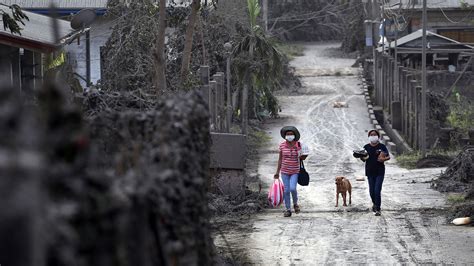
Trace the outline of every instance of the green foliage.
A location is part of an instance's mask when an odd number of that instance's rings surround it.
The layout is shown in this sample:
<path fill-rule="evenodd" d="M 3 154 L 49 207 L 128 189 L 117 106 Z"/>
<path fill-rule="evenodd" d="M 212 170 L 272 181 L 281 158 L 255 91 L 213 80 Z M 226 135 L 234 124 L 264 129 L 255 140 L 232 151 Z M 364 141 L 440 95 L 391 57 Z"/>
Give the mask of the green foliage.
<path fill-rule="evenodd" d="M 233 52 L 234 60 L 234 68 L 241 83 L 245 82 L 253 87 L 261 105 L 270 112 L 272 116 L 276 116 L 278 107 L 276 99 L 272 94 L 273 91 L 280 87 L 280 80 L 282 76 L 283 66 L 283 56 L 277 48 L 275 44 L 271 39 L 264 35 L 261 30 L 256 29 L 243 37 L 241 41 L 236 46 Z"/>
<path fill-rule="evenodd" d="M 257 19 L 260 13 L 261 8 L 260 7 L 258 1 L 259 0 L 247 0 L 248 9 L 249 13 L 250 21 L 250 25 L 252 29 L 253 31 L 253 29 L 258 27 L 257 23 Z"/>
<path fill-rule="evenodd" d="M 253 89 L 258 100 L 259 107 L 269 111 L 272 116 L 276 116 L 278 112 L 278 105 L 277 100 L 272 93 L 276 89 L 280 87 L 280 81 L 282 76 L 284 63 L 284 56 L 278 49 L 277 42 L 266 36 L 262 29 L 258 26 L 256 20 L 260 12 L 260 8 L 257 0 L 247 0 L 250 19 L 250 31 L 244 32 L 243 36 L 233 49 L 233 63 L 234 71 L 241 84 L 250 85 Z"/>
<path fill-rule="evenodd" d="M 460 0 L 460 5 L 462 9 L 468 9 L 473 8 L 469 5 L 470 4 L 466 2 L 466 0 Z"/>
<path fill-rule="evenodd" d="M 414 151 L 412 152 L 404 153 L 397 156 L 396 155 L 396 160 L 399 166 L 408 169 L 416 169 L 417 167 L 417 162 L 422 159 L 422 157 L 420 151 Z M 452 149 L 445 150 L 443 149 L 433 149 L 428 152 L 427 156 L 442 157 L 447 157 L 454 158 L 459 152 L 458 150 Z"/>
<path fill-rule="evenodd" d="M 465 201 L 465 197 L 461 194 L 449 194 L 447 198 L 448 202 L 453 203 L 451 204 L 461 203 Z"/>
<path fill-rule="evenodd" d="M 404 168 L 409 169 L 415 169 L 416 167 L 416 163 L 421 159 L 421 155 L 420 152 L 416 151 L 417 152 L 405 153 L 400 155 L 396 157 L 396 158 L 398 165 Z"/>
<path fill-rule="evenodd" d="M 452 127 L 460 129 L 462 133 L 467 133 L 468 130 L 474 128 L 474 107 L 470 101 L 462 96 L 459 92 L 455 90 L 451 100 L 450 109 L 449 116 L 448 114 L 447 120 Z"/>
<path fill-rule="evenodd" d="M 10 6 L 7 6 L 11 9 L 11 14 L 8 13 L 2 10 L 0 10 L 1 15 L 2 13 L 2 18 L 4 30 L 10 30 L 11 33 L 21 35 L 21 30 L 23 30 L 18 23 L 22 24 L 24 26 L 25 24 L 23 20 L 25 20 L 29 21 L 29 19 L 27 15 L 22 11 L 20 6 L 14 4 Z"/>

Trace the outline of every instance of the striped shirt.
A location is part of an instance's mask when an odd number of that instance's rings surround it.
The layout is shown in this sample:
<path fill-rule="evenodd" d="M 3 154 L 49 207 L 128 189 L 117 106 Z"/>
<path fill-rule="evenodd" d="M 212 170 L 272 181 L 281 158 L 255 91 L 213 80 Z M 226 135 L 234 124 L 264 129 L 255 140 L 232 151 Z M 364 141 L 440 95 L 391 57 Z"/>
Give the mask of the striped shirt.
<path fill-rule="evenodd" d="M 294 174 L 298 174 L 300 170 L 299 161 L 299 154 L 302 146 L 297 143 L 293 146 L 290 146 L 287 141 L 285 141 L 280 144 L 279 149 L 282 156 L 281 171 L 281 173 L 290 175 Z"/>

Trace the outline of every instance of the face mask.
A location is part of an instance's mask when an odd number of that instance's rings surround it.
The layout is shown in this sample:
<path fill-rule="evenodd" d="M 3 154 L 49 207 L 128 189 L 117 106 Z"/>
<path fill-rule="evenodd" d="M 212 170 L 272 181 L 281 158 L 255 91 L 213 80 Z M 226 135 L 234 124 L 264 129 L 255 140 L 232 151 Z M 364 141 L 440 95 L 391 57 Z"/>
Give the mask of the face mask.
<path fill-rule="evenodd" d="M 369 141 L 369 142 L 373 143 L 377 143 L 379 140 L 378 136 L 370 136 L 368 137 Z"/>
<path fill-rule="evenodd" d="M 285 138 L 286 140 L 291 142 L 292 141 L 296 138 L 295 137 L 294 135 L 287 135 Z"/>

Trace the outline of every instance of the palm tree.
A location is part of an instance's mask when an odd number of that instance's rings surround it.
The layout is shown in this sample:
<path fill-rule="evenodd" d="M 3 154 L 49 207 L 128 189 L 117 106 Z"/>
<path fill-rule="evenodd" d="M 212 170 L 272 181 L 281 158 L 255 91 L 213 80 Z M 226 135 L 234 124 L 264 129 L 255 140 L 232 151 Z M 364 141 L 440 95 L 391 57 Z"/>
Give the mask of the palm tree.
<path fill-rule="evenodd" d="M 0 3 L 0 5 L 10 8 L 10 13 L 0 9 L 0 15 L 2 18 L 4 30 L 10 30 L 11 33 L 21 35 L 21 31 L 22 29 L 19 23 L 23 25 L 24 26 L 25 25 L 24 20 L 30 21 L 29 20 L 28 16 L 24 13 L 19 5 L 15 4 L 11 5 L 7 5 L 2 3 Z"/>
<path fill-rule="evenodd" d="M 250 30 L 235 47 L 233 52 L 234 62 L 234 68 L 236 69 L 237 75 L 242 82 L 243 87 L 242 96 L 242 129 L 244 134 L 247 134 L 248 128 L 248 109 L 249 91 L 252 93 L 251 98 L 255 101 L 253 105 L 254 111 L 256 117 L 257 100 L 264 100 L 263 105 L 274 115 L 277 111 L 277 104 L 276 99 L 272 93 L 273 89 L 279 85 L 279 81 L 281 77 L 283 65 L 282 59 L 282 55 L 278 50 L 274 42 L 264 34 L 263 30 L 257 23 L 257 18 L 260 13 L 260 7 L 257 0 L 247 0 L 250 22 Z"/>

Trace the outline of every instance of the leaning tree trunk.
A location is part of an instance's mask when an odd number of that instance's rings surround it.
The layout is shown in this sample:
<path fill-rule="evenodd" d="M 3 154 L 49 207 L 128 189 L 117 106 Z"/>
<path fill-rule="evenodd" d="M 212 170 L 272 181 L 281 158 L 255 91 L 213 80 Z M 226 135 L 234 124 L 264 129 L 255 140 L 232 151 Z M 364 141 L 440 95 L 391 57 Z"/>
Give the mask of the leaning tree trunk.
<path fill-rule="evenodd" d="M 193 35 L 195 30 L 195 26 L 199 11 L 200 7 L 200 0 L 193 0 L 191 7 L 191 11 L 185 35 L 185 44 L 183 54 L 181 69 L 181 84 L 185 84 L 183 83 L 186 82 L 188 76 L 191 57 L 192 48 L 193 40 Z"/>
<path fill-rule="evenodd" d="M 153 84 L 158 93 L 166 91 L 166 77 L 165 72 L 166 68 L 165 51 L 165 41 L 166 19 L 166 0 L 160 0 L 159 5 L 159 17 L 158 34 L 154 53 L 155 69 L 155 73 L 153 76 Z"/>

